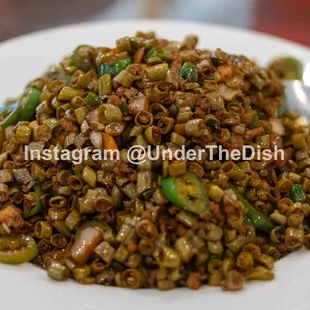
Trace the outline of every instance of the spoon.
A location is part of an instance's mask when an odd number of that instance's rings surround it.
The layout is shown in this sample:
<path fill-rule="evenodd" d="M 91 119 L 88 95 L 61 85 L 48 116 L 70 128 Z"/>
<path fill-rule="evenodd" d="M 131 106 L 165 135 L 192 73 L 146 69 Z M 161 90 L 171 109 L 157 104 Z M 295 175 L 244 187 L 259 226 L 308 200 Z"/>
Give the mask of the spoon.
<path fill-rule="evenodd" d="M 278 75 L 282 77 L 282 81 L 285 86 L 285 108 L 292 110 L 297 110 L 305 120 L 310 120 L 310 66 L 309 62 L 305 67 L 301 61 L 294 57 L 289 56 L 287 57 L 282 57 L 275 59 L 270 63 L 269 67 L 275 71 Z"/>
<path fill-rule="evenodd" d="M 296 110 L 300 112 L 302 116 L 305 116 L 309 121 L 310 119 L 310 87 L 304 84 L 302 81 L 298 80 L 283 80 L 283 84 L 285 85 L 286 89 L 285 88 L 286 104 L 287 108 L 292 110 Z"/>

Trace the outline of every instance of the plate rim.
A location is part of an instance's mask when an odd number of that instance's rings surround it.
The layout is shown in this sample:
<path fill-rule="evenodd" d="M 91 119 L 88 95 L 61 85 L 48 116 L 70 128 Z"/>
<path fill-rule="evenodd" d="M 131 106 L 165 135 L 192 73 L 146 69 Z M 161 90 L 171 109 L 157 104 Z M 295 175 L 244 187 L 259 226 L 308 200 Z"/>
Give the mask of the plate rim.
<path fill-rule="evenodd" d="M 32 31 L 28 33 L 16 36 L 13 37 L 0 42 L 0 49 L 8 45 L 18 43 L 23 40 L 28 39 L 35 39 L 38 37 L 50 34 L 61 30 L 70 31 L 76 28 L 97 27 L 101 25 L 110 24 L 126 23 L 135 24 L 142 23 L 146 25 L 148 24 L 152 25 L 168 24 L 172 24 L 186 26 L 194 26 L 212 28 L 217 29 L 223 31 L 232 32 L 246 35 L 249 34 L 253 34 L 261 38 L 280 43 L 288 44 L 297 48 L 302 49 L 306 52 L 310 53 L 310 47 L 294 41 L 283 38 L 278 36 L 255 30 L 232 26 L 213 23 L 197 21 L 193 21 L 181 19 L 153 19 L 147 18 L 131 19 L 123 19 L 104 20 L 86 21 L 45 28 L 40 30 Z"/>

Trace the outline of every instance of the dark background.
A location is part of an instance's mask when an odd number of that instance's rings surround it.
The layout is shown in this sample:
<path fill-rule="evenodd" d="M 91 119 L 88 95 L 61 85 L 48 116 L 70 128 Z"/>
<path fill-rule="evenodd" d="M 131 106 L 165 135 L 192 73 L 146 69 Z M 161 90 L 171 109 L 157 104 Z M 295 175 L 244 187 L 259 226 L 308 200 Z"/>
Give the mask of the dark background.
<path fill-rule="evenodd" d="M 0 0 L 0 41 L 26 33 L 51 27 L 80 22 L 96 20 L 105 20 L 130 18 L 134 19 L 143 17 L 148 18 L 162 18 L 194 20 L 229 25 L 262 31 L 282 37 L 310 46 L 310 0 L 305 0 Z"/>

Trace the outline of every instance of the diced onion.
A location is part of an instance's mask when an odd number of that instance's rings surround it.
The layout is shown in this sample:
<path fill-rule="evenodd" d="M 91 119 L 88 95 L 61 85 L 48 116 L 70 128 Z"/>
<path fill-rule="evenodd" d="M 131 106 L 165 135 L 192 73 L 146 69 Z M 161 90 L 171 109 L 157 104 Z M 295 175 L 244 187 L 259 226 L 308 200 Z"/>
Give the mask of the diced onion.
<path fill-rule="evenodd" d="M 90 140 L 93 145 L 96 149 L 102 149 L 103 147 L 102 133 L 100 132 L 92 131 L 89 137 L 90 137 Z"/>
<path fill-rule="evenodd" d="M 143 95 L 138 95 L 140 96 L 133 97 L 130 102 L 129 105 L 130 112 L 135 115 L 142 110 L 144 110 L 147 106 L 147 98 Z"/>
<path fill-rule="evenodd" d="M 102 241 L 103 237 L 103 236 L 102 232 L 92 227 L 86 227 L 85 229 L 81 231 L 78 237 L 73 245 L 71 250 L 71 254 L 72 260 L 78 264 L 82 265 L 86 264 L 89 257 L 97 246 Z"/>
<path fill-rule="evenodd" d="M 230 101 L 238 94 L 241 93 L 241 90 L 235 90 L 227 87 L 226 84 L 222 83 L 221 83 L 219 87 L 219 92 L 220 94 L 225 100 Z"/>
<path fill-rule="evenodd" d="M 285 135 L 285 129 L 283 125 L 281 120 L 277 118 L 270 118 L 269 121 L 272 126 L 272 132 L 280 135 L 283 136 Z"/>

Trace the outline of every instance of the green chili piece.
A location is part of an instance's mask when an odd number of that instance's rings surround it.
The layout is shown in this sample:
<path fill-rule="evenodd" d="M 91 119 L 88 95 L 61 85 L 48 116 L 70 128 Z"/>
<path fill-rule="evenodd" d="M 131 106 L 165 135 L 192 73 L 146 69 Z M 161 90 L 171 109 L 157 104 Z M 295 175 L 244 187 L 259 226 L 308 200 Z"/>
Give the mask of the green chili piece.
<path fill-rule="evenodd" d="M 36 109 L 40 103 L 40 100 L 41 92 L 36 89 L 32 88 L 31 88 L 28 93 L 27 96 L 26 103 L 22 106 L 18 116 L 18 120 L 23 121 L 28 121 L 32 119 L 36 112 Z"/>
<path fill-rule="evenodd" d="M 197 69 L 196 68 L 193 64 L 189 62 L 185 62 L 182 67 L 180 71 L 180 75 L 189 82 L 197 82 L 199 78 L 198 77 Z"/>
<path fill-rule="evenodd" d="M 120 109 L 122 112 L 123 113 L 128 113 L 129 111 L 129 105 L 126 103 L 121 103 L 120 105 Z"/>
<path fill-rule="evenodd" d="M 298 184 L 294 184 L 290 192 L 291 197 L 294 202 L 304 202 L 306 199 L 306 193 L 304 188 L 303 185 Z"/>
<path fill-rule="evenodd" d="M 9 116 L 12 112 L 13 111 L 18 107 L 18 103 L 17 102 L 14 102 L 10 103 L 7 104 L 5 102 L 4 104 L 0 106 L 0 116 L 1 116 L 3 120 L 2 121 Z"/>
<path fill-rule="evenodd" d="M 38 247 L 34 240 L 28 236 L 23 235 L 19 236 L 0 236 L 0 262 L 8 264 L 19 264 L 25 262 L 31 261 L 35 257 L 37 256 L 39 252 Z"/>
<path fill-rule="evenodd" d="M 0 108 L 0 117 L 1 115 L 4 119 L 8 114 L 10 114 L 11 111 L 18 106 L 18 103 L 15 101 L 9 101 L 11 102 L 6 102 L 1 105 Z"/>
<path fill-rule="evenodd" d="M 162 184 L 162 188 L 165 195 L 171 202 L 187 211 L 198 214 L 203 214 L 208 212 L 209 208 L 209 199 L 207 195 L 207 192 L 203 185 L 200 181 L 194 174 L 187 173 L 182 176 L 176 177 L 169 177 L 163 180 Z"/>
<path fill-rule="evenodd" d="M 253 207 L 239 192 L 236 187 L 230 184 L 230 188 L 233 189 L 234 192 L 237 197 L 237 198 L 248 210 L 246 217 L 252 222 L 253 226 L 262 231 L 269 234 L 274 227 L 275 227 L 271 222 L 269 218 L 268 218 Z"/>
<path fill-rule="evenodd" d="M 8 114 L 5 119 L 0 122 L 0 125 L 3 127 L 1 128 L 6 128 L 11 125 L 17 122 L 20 110 L 20 108 L 21 107 L 17 106 Z"/>
<path fill-rule="evenodd" d="M 35 205 L 34 207 L 28 210 L 24 210 L 23 212 L 23 216 L 24 218 L 28 218 L 33 216 L 37 214 L 42 210 L 43 206 L 41 199 L 42 199 L 42 194 L 43 196 L 44 192 L 41 186 L 37 184 L 35 185 L 34 186 L 35 196 L 36 200 Z"/>
<path fill-rule="evenodd" d="M 58 192 L 57 194 L 57 191 L 56 191 L 52 188 L 47 191 L 47 195 L 49 198 L 55 196 L 57 196 Z"/>
<path fill-rule="evenodd" d="M 131 59 L 120 59 L 122 60 L 118 60 L 114 62 L 113 66 L 114 74 L 118 74 L 123 70 L 127 69 L 127 68 L 131 63 L 132 65 L 132 63 Z"/>
<path fill-rule="evenodd" d="M 101 64 L 98 69 L 98 75 L 101 76 L 105 74 L 109 74 L 114 75 L 116 74 L 115 69 L 115 67 L 113 67 L 106 63 L 102 64 Z"/>
<path fill-rule="evenodd" d="M 67 74 L 69 75 L 64 75 L 61 80 L 62 80 L 69 86 L 73 85 L 72 84 L 72 75 Z"/>
<path fill-rule="evenodd" d="M 257 112 L 254 110 L 252 110 L 244 115 L 243 118 L 244 123 L 250 128 L 252 129 L 258 127 L 259 125 L 259 118 Z"/>
<path fill-rule="evenodd" d="M 156 58 L 160 58 L 162 60 L 166 60 L 166 56 L 162 49 L 163 48 L 156 46 L 158 47 L 154 47 L 148 52 L 147 56 L 149 60 L 156 57 Z"/>
<path fill-rule="evenodd" d="M 97 107 L 101 105 L 102 103 L 102 102 L 99 96 L 92 92 L 89 92 L 84 101 L 85 101 L 85 103 L 92 107 Z"/>

